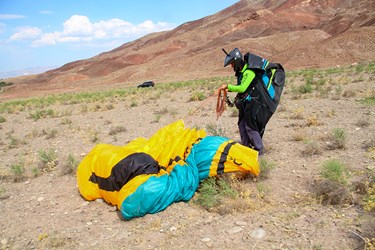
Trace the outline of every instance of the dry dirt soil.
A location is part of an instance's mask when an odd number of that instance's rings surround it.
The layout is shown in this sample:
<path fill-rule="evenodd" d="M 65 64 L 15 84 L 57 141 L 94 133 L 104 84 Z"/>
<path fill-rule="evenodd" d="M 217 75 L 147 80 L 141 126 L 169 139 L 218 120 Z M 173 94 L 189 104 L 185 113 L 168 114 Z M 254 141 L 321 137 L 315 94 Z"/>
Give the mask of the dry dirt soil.
<path fill-rule="evenodd" d="M 209 134 L 216 130 L 228 138 L 239 140 L 235 110 L 228 108 L 220 118 L 216 119 L 215 109 L 216 99 L 212 89 L 203 88 L 196 90 L 187 87 L 165 92 L 157 84 L 154 88 L 133 90 L 133 94 L 109 98 L 104 101 L 72 104 L 59 103 L 44 107 L 33 106 L 2 113 L 0 127 L 0 249 L 239 249 L 364 249 L 364 239 L 374 237 L 375 214 L 363 211 L 362 199 L 351 186 L 351 200 L 338 206 L 324 205 L 313 195 L 312 188 L 322 178 L 320 174 L 322 165 L 329 159 L 336 159 L 350 168 L 349 184 L 360 180 L 369 171 L 374 171 L 375 157 L 366 145 L 374 146 L 375 116 L 374 106 L 359 101 L 367 97 L 375 97 L 375 72 L 359 73 L 352 70 L 338 75 L 329 75 L 322 90 L 304 94 L 297 92 L 297 86 L 305 84 L 305 77 L 298 74 L 289 77 L 281 103 L 268 125 L 264 138 L 266 152 L 261 158 L 275 166 L 266 179 L 256 180 L 249 178 L 240 181 L 243 191 L 251 202 L 247 208 L 221 210 L 226 212 L 207 211 L 193 201 L 176 203 L 159 213 L 124 221 L 116 208 L 100 200 L 88 202 L 80 196 L 74 174 L 65 174 L 68 154 L 79 161 L 98 143 L 124 145 L 138 137 L 150 137 L 161 127 L 182 118 L 187 127 L 204 128 Z M 39 152 L 53 150 L 59 159 L 56 167 L 52 166 L 50 171 L 41 172 L 35 177 L 32 170 L 40 168 Z M 342 129 L 346 133 L 345 148 L 334 148 L 331 136 L 333 129 Z M 26 171 L 19 180 L 15 182 L 11 166 L 24 163 Z M 207 98 L 201 101 L 191 101 L 192 97 L 201 90 Z M 48 110 L 41 119 L 32 119 L 43 110 Z M 224 80 L 219 80 L 213 85 L 220 86 Z"/>

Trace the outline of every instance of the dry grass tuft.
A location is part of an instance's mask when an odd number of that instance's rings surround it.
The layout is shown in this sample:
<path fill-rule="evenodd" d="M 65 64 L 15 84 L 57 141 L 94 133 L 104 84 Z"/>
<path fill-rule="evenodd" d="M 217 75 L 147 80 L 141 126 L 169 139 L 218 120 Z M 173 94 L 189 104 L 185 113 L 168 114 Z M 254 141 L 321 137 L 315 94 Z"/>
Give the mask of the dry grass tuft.
<path fill-rule="evenodd" d="M 305 156 L 307 156 L 318 155 L 322 153 L 322 151 L 319 146 L 315 141 L 311 141 L 307 140 L 309 141 L 304 141 L 304 147 L 302 151 L 302 155 Z"/>
<path fill-rule="evenodd" d="M 349 189 L 344 185 L 338 182 L 327 179 L 323 179 L 321 180 L 320 180 L 314 185 L 313 190 L 318 199 L 320 200 L 322 204 L 327 205 L 342 205 L 351 201 L 351 195 Z"/>

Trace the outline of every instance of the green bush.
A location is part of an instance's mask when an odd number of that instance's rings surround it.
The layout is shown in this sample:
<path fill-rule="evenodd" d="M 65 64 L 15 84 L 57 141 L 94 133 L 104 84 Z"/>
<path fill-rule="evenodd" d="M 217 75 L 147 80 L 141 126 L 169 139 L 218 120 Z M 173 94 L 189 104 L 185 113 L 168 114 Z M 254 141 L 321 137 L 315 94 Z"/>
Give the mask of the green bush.
<path fill-rule="evenodd" d="M 205 99 L 205 94 L 202 92 L 196 92 L 192 93 L 192 94 L 189 100 L 190 101 L 201 101 Z"/>
<path fill-rule="evenodd" d="M 320 174 L 323 177 L 329 180 L 343 184 L 346 184 L 348 180 L 349 174 L 348 167 L 347 169 L 346 165 L 335 159 L 333 159 L 325 162 L 322 167 Z"/>
<path fill-rule="evenodd" d="M 67 157 L 65 164 L 62 166 L 61 170 L 61 174 L 64 175 L 76 173 L 75 172 L 79 164 L 79 161 L 73 156 L 75 155 L 69 154 Z"/>
<path fill-rule="evenodd" d="M 259 164 L 260 162 L 260 172 L 258 178 L 261 179 L 267 179 L 269 177 L 270 173 L 274 168 L 275 170 L 275 164 L 274 162 L 270 162 L 263 158 L 261 158 Z"/>
<path fill-rule="evenodd" d="M 14 176 L 14 181 L 21 181 L 24 177 L 25 170 L 24 163 L 22 162 L 20 163 L 12 164 L 10 167 L 10 169 Z"/>
<path fill-rule="evenodd" d="M 203 207 L 208 210 L 209 210 L 220 205 L 223 199 L 227 197 L 234 198 L 238 196 L 238 192 L 234 189 L 233 189 L 231 185 L 230 180 L 223 179 L 215 177 L 209 177 L 202 182 L 198 190 L 198 194 L 195 203 Z"/>
<path fill-rule="evenodd" d="M 55 151 L 56 150 L 51 149 L 47 150 L 49 151 L 41 150 L 38 152 L 39 156 L 39 159 L 41 163 L 40 167 L 43 172 L 47 172 L 51 171 L 56 167 L 57 163 L 57 155 Z"/>
<path fill-rule="evenodd" d="M 225 134 L 225 130 L 222 128 L 217 126 L 217 125 L 210 123 L 209 122 L 206 126 L 206 131 L 207 129 L 208 134 L 215 136 L 224 136 Z"/>
<path fill-rule="evenodd" d="M 8 82 L 0 81 L 0 88 L 5 86 L 9 86 L 14 84 L 12 82 Z"/>
<path fill-rule="evenodd" d="M 372 97 L 367 97 L 359 101 L 362 103 L 368 105 L 375 105 L 375 96 L 370 96 Z"/>
<path fill-rule="evenodd" d="M 219 201 L 217 196 L 218 192 L 218 188 L 216 185 L 216 181 L 214 177 L 210 177 L 203 181 L 200 186 L 198 190 L 198 196 L 195 202 L 201 206 L 207 209 L 209 209 L 219 204 Z"/>
<path fill-rule="evenodd" d="M 300 93 L 305 94 L 310 93 L 314 90 L 314 86 L 309 82 L 306 82 L 306 84 L 299 87 L 298 90 Z"/>
<path fill-rule="evenodd" d="M 335 144 L 337 148 L 345 148 L 346 146 L 346 135 L 345 131 L 341 128 L 335 128 L 334 130 L 333 128 L 332 137 L 333 135 L 334 144 Z"/>

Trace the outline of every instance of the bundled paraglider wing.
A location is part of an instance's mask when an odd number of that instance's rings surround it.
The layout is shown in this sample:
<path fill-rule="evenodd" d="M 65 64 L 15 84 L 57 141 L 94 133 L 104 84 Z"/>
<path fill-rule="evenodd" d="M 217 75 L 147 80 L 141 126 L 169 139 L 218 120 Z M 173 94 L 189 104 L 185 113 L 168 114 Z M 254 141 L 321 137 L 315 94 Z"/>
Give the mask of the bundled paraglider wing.
<path fill-rule="evenodd" d="M 173 202 L 190 200 L 198 188 L 199 182 L 208 177 L 228 172 L 241 171 L 251 173 L 255 175 L 259 175 L 258 152 L 226 138 L 217 136 L 206 136 L 205 131 L 185 128 L 183 121 L 179 120 L 160 129 L 150 139 L 140 138 L 134 140 L 124 146 L 117 146 L 106 144 L 100 144 L 94 147 L 78 166 L 77 173 L 78 188 L 82 196 L 88 200 L 103 199 L 112 205 L 116 205 L 125 219 L 129 219 L 142 216 L 149 213 L 155 213 L 163 210 Z"/>

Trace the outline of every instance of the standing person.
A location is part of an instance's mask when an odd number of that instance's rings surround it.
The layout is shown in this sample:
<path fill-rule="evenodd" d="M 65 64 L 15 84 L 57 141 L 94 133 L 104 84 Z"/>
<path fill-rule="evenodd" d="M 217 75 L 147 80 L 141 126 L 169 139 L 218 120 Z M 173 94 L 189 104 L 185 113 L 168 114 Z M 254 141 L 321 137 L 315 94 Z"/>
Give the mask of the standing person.
<path fill-rule="evenodd" d="M 237 92 L 234 102 L 236 106 L 239 110 L 238 125 L 242 144 L 253 148 L 261 154 L 264 148 L 262 139 L 266 125 L 274 112 L 279 102 L 285 79 L 285 72 L 280 64 L 269 63 L 267 60 L 255 55 L 248 53 L 243 57 L 239 49 L 235 48 L 228 55 L 223 48 L 226 55 L 224 62 L 224 67 L 231 65 L 235 73 L 237 80 L 237 85 L 227 84 L 222 85 L 221 89 L 231 92 Z"/>

